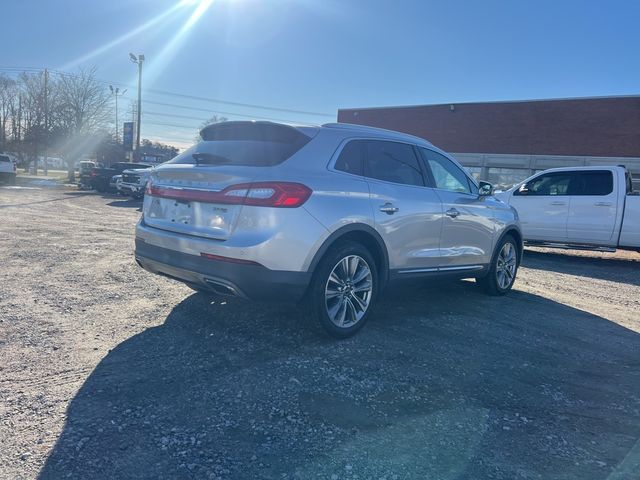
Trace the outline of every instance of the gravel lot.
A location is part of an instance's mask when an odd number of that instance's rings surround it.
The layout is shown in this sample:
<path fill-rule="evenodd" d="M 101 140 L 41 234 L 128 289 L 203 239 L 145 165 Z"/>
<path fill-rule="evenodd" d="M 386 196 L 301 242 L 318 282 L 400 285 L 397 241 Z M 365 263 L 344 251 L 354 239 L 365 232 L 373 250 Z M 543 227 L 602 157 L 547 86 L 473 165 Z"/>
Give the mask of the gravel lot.
<path fill-rule="evenodd" d="M 421 284 L 388 292 L 368 326 L 353 339 L 337 342 L 321 337 L 306 325 L 306 311 L 291 306 L 257 305 L 198 294 L 186 287 L 139 269 L 133 261 L 133 230 L 141 204 L 119 198 L 41 187 L 0 189 L 0 478 L 44 478 L 405 479 L 573 479 L 632 480 L 640 477 L 640 253 L 603 254 L 527 251 L 513 293 L 503 299 L 483 296 L 472 282 Z"/>

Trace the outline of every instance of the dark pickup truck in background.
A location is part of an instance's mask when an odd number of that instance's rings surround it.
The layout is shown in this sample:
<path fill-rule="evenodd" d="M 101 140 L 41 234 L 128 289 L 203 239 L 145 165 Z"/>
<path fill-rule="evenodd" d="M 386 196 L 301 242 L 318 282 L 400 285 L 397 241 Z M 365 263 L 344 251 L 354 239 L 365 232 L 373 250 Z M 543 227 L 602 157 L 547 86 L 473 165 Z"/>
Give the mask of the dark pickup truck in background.
<path fill-rule="evenodd" d="M 113 176 L 122 174 L 124 170 L 133 170 L 150 168 L 153 165 L 139 163 L 121 162 L 117 162 L 106 168 L 94 168 L 91 173 L 91 178 L 90 183 L 91 187 L 99 192 L 104 192 L 111 191 L 110 183 Z"/>

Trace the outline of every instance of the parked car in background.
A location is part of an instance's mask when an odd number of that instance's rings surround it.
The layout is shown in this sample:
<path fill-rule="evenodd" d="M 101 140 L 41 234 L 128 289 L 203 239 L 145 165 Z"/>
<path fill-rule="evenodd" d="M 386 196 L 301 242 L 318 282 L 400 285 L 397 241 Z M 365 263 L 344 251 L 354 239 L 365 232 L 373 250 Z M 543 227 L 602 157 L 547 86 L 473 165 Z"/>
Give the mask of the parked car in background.
<path fill-rule="evenodd" d="M 117 162 L 106 168 L 94 168 L 91 173 L 91 187 L 99 192 L 106 192 L 108 191 L 115 192 L 114 188 L 110 187 L 112 177 L 115 175 L 121 175 L 125 169 L 144 169 L 152 167 L 148 164 L 124 162 Z"/>
<path fill-rule="evenodd" d="M 147 169 L 134 169 L 125 170 L 122 175 L 119 190 L 123 195 L 128 195 L 138 199 L 142 198 L 144 195 L 148 180 L 153 169 L 152 167 Z"/>
<path fill-rule="evenodd" d="M 391 281 L 447 276 L 475 278 L 489 294 L 503 295 L 513 286 L 523 247 L 516 211 L 493 197 L 491 184 L 475 182 L 455 160 L 423 139 L 392 131 L 345 124 L 330 124 L 320 127 L 297 127 L 267 122 L 223 122 L 202 129 L 202 142 L 153 170 L 143 205 L 143 214 L 136 230 L 136 260 L 144 269 L 181 281 L 197 289 L 258 300 L 281 300 L 292 302 L 305 298 L 314 317 L 330 335 L 341 338 L 355 334 L 366 321 L 381 290 Z"/>
<path fill-rule="evenodd" d="M 0 154 L 0 182 L 11 184 L 15 184 L 17 169 L 16 165 L 12 159 L 8 155 Z"/>
<path fill-rule="evenodd" d="M 119 187 L 122 182 L 122 175 L 114 175 L 111 179 L 109 185 L 109 189 L 118 193 L 121 193 Z"/>
<path fill-rule="evenodd" d="M 619 166 L 552 168 L 536 174 L 504 192 L 496 193 L 496 197 L 516 208 L 519 214 L 525 243 L 533 245 L 612 251 L 616 249 L 640 250 L 640 196 L 633 192 L 631 176 L 625 167 Z"/>
<path fill-rule="evenodd" d="M 80 189 L 91 189 L 91 174 L 93 170 L 97 166 L 95 162 L 91 161 L 81 161 L 78 165 L 78 173 L 80 181 L 79 186 Z"/>

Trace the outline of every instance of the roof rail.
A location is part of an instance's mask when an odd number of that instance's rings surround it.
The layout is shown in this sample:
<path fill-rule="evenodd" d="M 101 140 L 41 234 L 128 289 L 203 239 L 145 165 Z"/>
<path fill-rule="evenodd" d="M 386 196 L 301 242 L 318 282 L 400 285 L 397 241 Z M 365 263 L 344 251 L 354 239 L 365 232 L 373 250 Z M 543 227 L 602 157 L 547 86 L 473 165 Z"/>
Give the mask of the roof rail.
<path fill-rule="evenodd" d="M 409 138 L 417 140 L 428 143 L 429 145 L 433 145 L 429 141 L 424 138 L 398 131 L 365 125 L 357 124 L 345 123 L 339 122 L 341 123 L 326 123 L 321 126 L 325 128 L 341 129 L 345 130 L 362 131 L 366 132 L 366 131 L 382 133 L 385 133 L 393 136 Z"/>

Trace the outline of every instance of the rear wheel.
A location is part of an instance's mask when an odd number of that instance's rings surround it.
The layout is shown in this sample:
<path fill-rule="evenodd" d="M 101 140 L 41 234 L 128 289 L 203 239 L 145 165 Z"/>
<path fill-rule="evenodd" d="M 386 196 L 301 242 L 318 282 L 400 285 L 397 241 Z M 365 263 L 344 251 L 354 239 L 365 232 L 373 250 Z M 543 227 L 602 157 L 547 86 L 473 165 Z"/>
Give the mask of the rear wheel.
<path fill-rule="evenodd" d="M 377 296 L 378 276 L 374 259 L 367 249 L 358 243 L 346 242 L 329 251 L 320 263 L 314 275 L 308 299 L 313 316 L 328 334 L 336 338 L 346 338 L 355 334 L 365 323 L 368 319 Z"/>
<path fill-rule="evenodd" d="M 479 285 L 490 295 L 504 295 L 511 289 L 514 283 L 519 265 L 518 261 L 519 257 L 517 245 L 515 239 L 510 235 L 506 235 L 499 244 L 493 257 L 489 272 L 486 276 L 476 280 Z"/>

